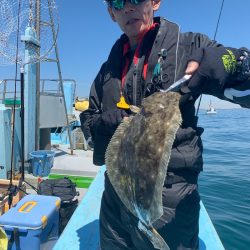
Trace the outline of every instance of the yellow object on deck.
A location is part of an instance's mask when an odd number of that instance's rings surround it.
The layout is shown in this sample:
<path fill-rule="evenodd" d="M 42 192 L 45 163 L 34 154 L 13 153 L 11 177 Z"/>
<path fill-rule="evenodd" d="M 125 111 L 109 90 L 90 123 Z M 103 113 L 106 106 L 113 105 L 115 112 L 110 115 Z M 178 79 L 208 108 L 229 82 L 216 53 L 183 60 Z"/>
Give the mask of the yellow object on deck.
<path fill-rule="evenodd" d="M 85 100 L 81 101 L 76 101 L 75 104 L 75 110 L 82 111 L 84 111 L 88 109 L 89 105 L 89 101 L 88 100 Z"/>
<path fill-rule="evenodd" d="M 0 229 L 0 250 L 7 250 L 8 248 L 8 237 L 3 228 L 1 226 Z"/>

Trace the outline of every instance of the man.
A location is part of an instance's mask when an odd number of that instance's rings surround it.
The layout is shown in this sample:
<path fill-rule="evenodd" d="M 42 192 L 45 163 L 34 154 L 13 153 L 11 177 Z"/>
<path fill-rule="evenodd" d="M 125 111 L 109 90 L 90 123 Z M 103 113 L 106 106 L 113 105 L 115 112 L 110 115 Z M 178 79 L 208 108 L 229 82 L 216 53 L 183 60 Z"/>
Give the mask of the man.
<path fill-rule="evenodd" d="M 249 55 L 247 49 L 240 49 L 226 48 L 201 34 L 195 33 L 180 33 L 179 26 L 162 18 L 154 18 L 154 12 L 159 9 L 161 0 L 106 0 L 109 13 L 113 21 L 117 23 L 124 33 L 116 42 L 111 50 L 108 60 L 103 64 L 92 85 L 89 98 L 90 102 L 89 109 L 80 115 L 83 130 L 86 127 L 90 129 L 94 144 L 93 164 L 100 165 L 105 164 L 104 157 L 107 146 L 115 130 L 124 117 L 131 114 L 121 107 L 128 104 L 140 106 L 142 99 L 161 89 L 165 89 L 186 74 L 193 74 L 188 84 L 179 90 L 182 95 L 179 105 L 183 121 L 177 133 L 172 149 L 168 170 L 163 189 L 163 216 L 153 225 L 166 241 L 171 250 L 178 249 L 198 249 L 199 195 L 197 185 L 197 179 L 203 165 L 201 136 L 203 129 L 197 126 L 194 103 L 203 92 L 250 108 L 250 102 Z M 151 243 L 137 228 L 137 220 L 124 206 L 116 194 L 106 174 L 105 177 L 105 188 L 102 199 L 100 217 L 100 239 L 101 249 L 154 249 Z"/>

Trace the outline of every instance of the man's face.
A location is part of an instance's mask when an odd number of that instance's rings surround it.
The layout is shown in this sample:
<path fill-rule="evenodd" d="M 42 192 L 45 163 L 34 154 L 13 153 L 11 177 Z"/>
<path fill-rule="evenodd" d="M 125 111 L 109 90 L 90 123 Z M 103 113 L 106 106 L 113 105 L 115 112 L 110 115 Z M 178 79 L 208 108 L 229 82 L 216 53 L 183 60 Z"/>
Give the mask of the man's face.
<path fill-rule="evenodd" d="M 126 1 L 123 9 L 119 10 L 110 7 L 108 8 L 110 15 L 113 20 L 113 21 L 117 22 L 123 32 L 127 35 L 131 43 L 136 43 L 141 35 L 152 25 L 153 21 L 154 11 L 158 10 L 158 9 L 160 5 L 160 0 L 145 0 L 145 1 L 137 5 L 131 4 L 130 1 Z"/>

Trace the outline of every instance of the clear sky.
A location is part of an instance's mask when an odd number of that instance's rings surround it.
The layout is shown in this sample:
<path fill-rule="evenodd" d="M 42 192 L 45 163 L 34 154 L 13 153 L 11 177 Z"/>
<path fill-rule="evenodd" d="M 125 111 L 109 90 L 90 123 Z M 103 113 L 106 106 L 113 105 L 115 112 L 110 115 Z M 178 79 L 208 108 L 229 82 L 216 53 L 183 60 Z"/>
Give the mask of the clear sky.
<path fill-rule="evenodd" d="M 81 97 L 88 96 L 90 86 L 96 75 L 101 65 L 106 59 L 113 44 L 121 34 L 117 24 L 112 21 L 108 15 L 106 6 L 103 0 L 57 0 L 60 28 L 58 40 L 58 46 L 63 78 L 75 79 L 77 83 L 77 96 Z M 170 20 L 178 23 L 181 27 L 182 31 L 191 31 L 204 33 L 213 38 L 222 0 L 162 0 L 161 7 L 159 11 L 154 14 L 163 16 Z M 216 40 L 227 46 L 238 47 L 244 46 L 250 48 L 249 20 L 250 0 L 225 0 L 224 7 L 217 35 Z M 55 67 L 50 63 L 43 63 L 41 73 L 43 78 L 57 78 L 57 72 Z M 0 66 L 0 79 L 14 77 L 14 72 L 13 67 Z M 216 108 L 232 107 L 224 102 L 219 102 L 212 98 Z M 210 97 L 204 97 L 202 107 L 207 107 Z"/>

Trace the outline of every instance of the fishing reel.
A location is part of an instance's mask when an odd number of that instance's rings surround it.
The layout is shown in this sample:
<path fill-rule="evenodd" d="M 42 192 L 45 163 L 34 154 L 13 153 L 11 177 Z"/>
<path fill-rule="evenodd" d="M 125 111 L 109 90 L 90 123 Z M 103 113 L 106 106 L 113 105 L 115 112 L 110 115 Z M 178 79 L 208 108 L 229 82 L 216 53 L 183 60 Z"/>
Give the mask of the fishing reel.
<path fill-rule="evenodd" d="M 244 80 L 248 78 L 249 76 L 250 78 L 250 52 L 244 50 L 242 53 L 242 57 L 241 55 L 239 62 L 238 60 L 238 67 L 236 68 L 238 68 L 237 72 L 238 70 L 240 80 Z"/>

